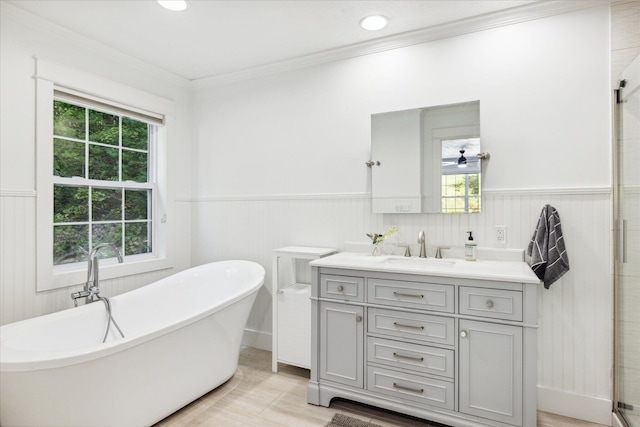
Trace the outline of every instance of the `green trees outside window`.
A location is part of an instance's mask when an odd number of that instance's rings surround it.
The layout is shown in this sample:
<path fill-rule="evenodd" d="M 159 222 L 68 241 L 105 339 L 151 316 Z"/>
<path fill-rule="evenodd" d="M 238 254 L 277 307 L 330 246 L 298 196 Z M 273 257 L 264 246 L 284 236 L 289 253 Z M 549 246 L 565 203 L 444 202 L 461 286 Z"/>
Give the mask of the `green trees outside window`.
<path fill-rule="evenodd" d="M 481 205 L 480 202 L 480 174 L 456 174 L 454 175 L 442 175 L 442 212 L 447 213 L 475 213 L 480 212 Z"/>
<path fill-rule="evenodd" d="M 149 174 L 151 167 L 150 146 L 154 133 L 153 125 L 117 114 L 95 110 L 61 100 L 54 100 L 53 141 L 54 209 L 53 216 L 54 238 L 53 249 L 54 265 L 84 261 L 93 246 L 105 242 L 111 243 L 118 247 L 125 256 L 152 252 L 152 208 L 153 184 Z M 106 257 L 116 255 L 103 251 Z"/>

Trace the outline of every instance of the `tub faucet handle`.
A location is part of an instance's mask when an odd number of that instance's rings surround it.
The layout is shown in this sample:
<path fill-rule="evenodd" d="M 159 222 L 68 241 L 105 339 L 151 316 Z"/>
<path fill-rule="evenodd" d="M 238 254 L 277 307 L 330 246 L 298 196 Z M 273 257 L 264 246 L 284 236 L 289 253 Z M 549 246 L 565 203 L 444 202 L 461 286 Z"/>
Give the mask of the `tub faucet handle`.
<path fill-rule="evenodd" d="M 71 297 L 74 303 L 74 306 L 77 307 L 78 305 L 78 299 L 82 298 L 86 298 L 90 296 L 91 292 L 87 290 L 80 290 L 82 291 L 75 292 L 71 294 Z"/>

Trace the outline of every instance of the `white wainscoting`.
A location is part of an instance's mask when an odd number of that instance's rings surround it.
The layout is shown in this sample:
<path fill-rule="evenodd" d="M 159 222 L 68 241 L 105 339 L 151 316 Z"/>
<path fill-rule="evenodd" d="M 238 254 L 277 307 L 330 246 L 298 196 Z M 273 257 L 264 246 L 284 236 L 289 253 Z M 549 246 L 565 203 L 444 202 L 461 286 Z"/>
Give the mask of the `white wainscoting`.
<path fill-rule="evenodd" d="M 6 324 L 74 307 L 70 296 L 72 292 L 79 290 L 81 286 L 36 293 L 36 191 L 14 191 L 0 190 L 0 325 Z M 172 273 L 169 269 L 110 280 L 102 280 L 101 295 L 108 297 L 120 294 L 154 282 Z"/>
<path fill-rule="evenodd" d="M 371 214 L 371 198 L 360 196 L 295 196 L 225 197 L 194 200 L 192 212 L 194 235 L 192 241 L 192 263 L 196 265 L 215 260 L 241 258 L 259 262 L 267 271 L 267 285 L 261 290 L 248 323 L 246 337 L 252 345 L 268 349 L 271 341 L 271 250 L 282 246 L 297 245 L 344 248 L 344 241 L 366 241 L 366 232 L 379 232 L 393 225 L 400 226 L 398 241 L 414 243 L 420 229 L 425 231 L 430 255 L 436 245 L 451 246 L 463 245 L 466 231 L 473 231 L 479 246 L 493 247 L 494 225 L 507 225 L 507 248 L 526 248 L 535 228 L 542 207 L 546 204 L 554 205 L 560 213 L 572 270 L 547 290 L 539 288 L 539 365 L 540 409 L 610 425 L 611 378 L 613 334 L 611 251 L 611 201 L 609 188 L 590 189 L 529 190 L 485 192 L 483 200 L 483 213 L 474 215 L 412 214 Z M 544 399 L 548 390 L 553 399 Z M 566 406 L 558 397 L 566 396 Z M 553 407 L 544 407 L 548 402 L 553 402 Z"/>
<path fill-rule="evenodd" d="M 466 231 L 473 230 L 479 246 L 492 247 L 493 225 L 507 225 L 507 247 L 523 249 L 527 246 L 544 204 L 553 204 L 560 213 L 572 270 L 547 290 L 539 290 L 539 409 L 605 424 L 611 424 L 610 405 L 612 388 L 613 320 L 613 294 L 611 260 L 611 204 L 609 191 L 600 189 L 570 190 L 550 191 L 497 191 L 484 193 L 483 213 L 475 215 L 411 214 L 371 214 L 371 198 L 366 195 L 329 195 L 220 198 L 192 200 L 192 265 L 218 260 L 239 258 L 257 261 L 267 269 L 266 285 L 260 292 L 247 326 L 247 336 L 255 346 L 267 349 L 271 341 L 271 249 L 289 245 L 306 245 L 344 249 L 344 241 L 366 241 L 366 232 L 379 232 L 393 225 L 400 226 L 398 242 L 414 242 L 420 229 L 425 231 L 430 255 L 436 245 L 453 246 L 463 245 Z M 0 320 L 3 324 L 71 307 L 70 289 L 35 293 L 35 192 L 2 192 L 0 196 L 1 251 L 0 258 Z M 103 289 L 106 296 L 119 294 L 157 280 L 170 272 L 163 271 L 105 282 Z"/>

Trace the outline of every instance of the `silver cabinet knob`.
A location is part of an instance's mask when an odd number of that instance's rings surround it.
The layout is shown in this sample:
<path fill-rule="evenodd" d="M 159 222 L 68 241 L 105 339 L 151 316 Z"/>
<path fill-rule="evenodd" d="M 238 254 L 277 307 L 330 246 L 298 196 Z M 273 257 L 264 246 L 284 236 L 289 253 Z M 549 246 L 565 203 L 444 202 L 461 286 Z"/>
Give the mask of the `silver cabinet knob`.
<path fill-rule="evenodd" d="M 337 288 L 338 293 L 339 292 L 343 292 L 344 291 L 344 287 L 341 285 L 340 284 Z"/>
<path fill-rule="evenodd" d="M 460 337 L 465 338 L 467 337 L 467 332 L 463 330 L 460 333 Z"/>
<path fill-rule="evenodd" d="M 486 303 L 486 307 L 488 308 L 492 308 L 494 306 L 494 302 L 491 300 L 487 300 Z"/>
<path fill-rule="evenodd" d="M 363 320 L 362 317 L 363 316 L 357 315 L 356 316 L 356 322 L 358 323 L 362 321 Z"/>

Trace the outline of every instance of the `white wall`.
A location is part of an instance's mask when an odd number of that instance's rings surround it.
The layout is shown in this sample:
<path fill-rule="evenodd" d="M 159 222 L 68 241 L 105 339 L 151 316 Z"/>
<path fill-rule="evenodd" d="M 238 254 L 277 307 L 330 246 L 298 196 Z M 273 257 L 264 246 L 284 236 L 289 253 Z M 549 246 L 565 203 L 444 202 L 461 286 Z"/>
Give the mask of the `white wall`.
<path fill-rule="evenodd" d="M 197 264 L 213 260 L 238 257 L 256 260 L 270 270 L 271 249 L 287 245 L 334 246 L 342 250 L 344 240 L 366 240 L 365 232 L 380 232 L 392 224 L 401 227 L 400 239 L 412 242 L 423 228 L 429 244 L 462 245 L 466 230 L 473 230 L 480 246 L 492 246 L 493 225 L 504 224 L 508 226 L 508 248 L 526 248 L 544 203 L 554 204 L 562 217 L 572 270 L 548 290 L 540 291 L 539 373 L 540 409 L 605 423 L 610 423 L 612 347 L 612 288 L 610 260 L 610 163 L 609 8 L 597 8 L 479 32 L 220 86 L 199 86 L 194 95 L 194 190 L 192 263 Z M 492 155 L 483 176 L 484 202 L 482 215 L 371 215 L 369 170 L 363 163 L 370 158 L 370 115 L 374 113 L 466 101 L 480 100 L 482 145 Z M 257 343 L 270 343 L 270 286 L 261 291 L 249 324 Z"/>
<path fill-rule="evenodd" d="M 169 128 L 167 166 L 169 184 L 167 210 L 169 229 L 168 243 L 175 249 L 173 260 L 174 270 L 184 269 L 190 264 L 190 204 L 175 199 L 188 199 L 191 183 L 189 174 L 191 159 L 190 87 L 188 82 L 131 58 L 28 14 L 2 1 L 0 12 L 0 179 L 0 325 L 71 307 L 70 293 L 75 289 L 68 288 L 55 291 L 36 293 L 36 204 L 37 190 L 35 184 L 35 81 L 32 77 L 35 73 L 35 56 L 167 99 L 175 103 L 175 119 Z M 102 289 L 104 296 L 114 295 L 146 284 L 172 272 L 167 270 L 114 280 L 105 280 Z"/>
<path fill-rule="evenodd" d="M 307 69 L 201 90 L 194 94 L 197 145 L 196 194 L 204 196 L 327 193 L 358 193 L 368 190 L 367 169 L 362 167 L 370 152 L 370 114 L 426 106 L 480 100 L 483 150 L 495 153 L 483 181 L 485 189 L 586 187 L 610 185 L 609 146 L 601 142 L 609 139 L 609 101 L 609 62 L 608 9 L 597 9 L 525 23 L 322 65 Z M 599 163 L 604 167 L 591 167 L 588 175 L 574 172 Z"/>
<path fill-rule="evenodd" d="M 267 285 L 261 292 L 248 326 L 258 345 L 271 342 L 270 283 L 271 249 L 291 244 L 342 247 L 345 240 L 365 240 L 365 233 L 399 225 L 401 240 L 413 242 L 419 230 L 425 230 L 430 245 L 462 245 L 466 230 L 473 230 L 480 246 L 491 246 L 493 224 L 508 226 L 508 248 L 525 248 L 533 231 L 541 208 L 547 202 L 557 207 L 563 221 L 572 270 L 547 291 L 540 291 L 539 376 L 540 408 L 608 424 L 611 398 L 612 290 L 610 259 L 610 172 L 609 15 L 604 7 L 509 26 L 230 84 L 197 88 L 191 96 L 189 83 L 2 4 L 0 27 L 0 320 L 2 324 L 70 307 L 69 289 L 35 294 L 35 175 L 33 54 L 175 101 L 178 113 L 169 156 L 170 205 L 169 220 L 175 223 L 170 241 L 177 253 L 175 269 L 219 259 L 238 258 L 258 260 L 267 270 Z M 377 215 L 371 213 L 370 172 L 363 163 L 370 158 L 370 115 L 379 112 L 480 99 L 482 148 L 492 154 L 484 177 L 484 213 L 477 215 Z M 106 282 L 103 291 L 110 296 L 154 281 L 167 271 Z"/>

